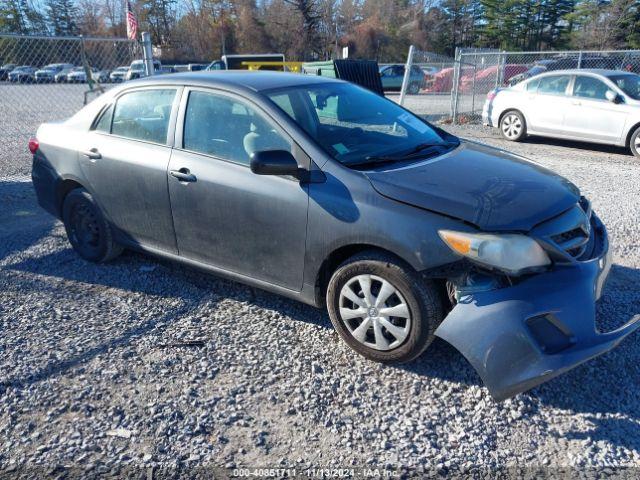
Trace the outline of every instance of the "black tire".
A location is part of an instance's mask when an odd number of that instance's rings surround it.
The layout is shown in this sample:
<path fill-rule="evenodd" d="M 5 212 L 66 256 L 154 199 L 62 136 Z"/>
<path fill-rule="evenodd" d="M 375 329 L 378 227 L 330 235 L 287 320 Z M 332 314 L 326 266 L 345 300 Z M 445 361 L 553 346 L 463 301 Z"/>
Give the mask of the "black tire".
<path fill-rule="evenodd" d="M 499 126 L 502 136 L 507 140 L 516 142 L 524 139 L 527 135 L 527 129 L 526 122 L 522 113 L 516 110 L 509 110 L 502 115 Z"/>
<path fill-rule="evenodd" d="M 630 138 L 629 145 L 630 150 L 633 155 L 638 159 L 640 159 L 640 127 L 638 127 L 633 133 Z"/>
<path fill-rule="evenodd" d="M 114 241 L 112 229 L 91 195 L 84 188 L 77 188 L 68 193 L 63 202 L 62 218 L 69 241 L 74 249 L 83 259 L 97 263 L 112 260 L 122 253 L 123 248 Z"/>
<path fill-rule="evenodd" d="M 326 302 L 330 318 L 335 329 L 350 347 L 368 359 L 384 363 L 397 363 L 411 361 L 420 355 L 434 339 L 434 331 L 442 320 L 442 306 L 438 292 L 434 283 L 418 275 L 410 266 L 388 254 L 375 251 L 369 251 L 353 256 L 340 265 L 334 273 L 329 283 L 326 295 Z M 354 337 L 345 322 L 340 313 L 341 292 L 347 283 L 351 284 L 358 275 L 371 275 L 389 282 L 403 297 L 410 313 L 410 323 L 408 335 L 398 346 L 388 350 L 381 350 L 369 347 Z M 376 337 L 373 326 L 366 328 L 368 338 Z M 390 335 L 389 331 L 380 326 L 385 335 Z M 393 322 L 397 322 L 396 318 L 388 317 Z"/>
<path fill-rule="evenodd" d="M 413 94 L 415 94 L 419 93 L 420 88 L 420 84 L 419 84 L 415 82 L 411 82 L 408 88 L 408 93 Z"/>

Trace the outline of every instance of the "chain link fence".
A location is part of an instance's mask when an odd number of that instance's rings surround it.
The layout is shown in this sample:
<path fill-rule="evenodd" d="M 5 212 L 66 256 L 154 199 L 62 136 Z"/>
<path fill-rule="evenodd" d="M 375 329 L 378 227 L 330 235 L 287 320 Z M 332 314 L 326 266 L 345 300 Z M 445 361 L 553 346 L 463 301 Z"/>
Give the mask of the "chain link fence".
<path fill-rule="evenodd" d="M 415 113 L 423 116 L 431 120 L 436 120 L 450 115 L 450 98 L 455 62 L 454 58 L 427 51 L 420 51 L 411 47 L 406 64 L 396 64 L 396 71 L 392 76 L 386 73 L 385 66 L 381 66 L 381 79 L 387 95 Z M 388 87 L 390 85 L 397 87 L 399 97 L 395 97 Z"/>
<path fill-rule="evenodd" d="M 565 69 L 588 68 L 619 70 L 640 73 L 640 50 L 594 51 L 507 52 L 490 49 L 458 49 L 455 58 L 445 57 L 429 52 L 415 50 L 411 47 L 405 66 L 400 64 L 403 72 L 410 71 L 397 99 L 403 106 L 432 121 L 450 121 L 457 123 L 480 122 L 482 110 L 487 94 L 496 89 L 510 86 L 544 72 Z M 424 81 L 416 88 L 417 71 L 424 72 Z"/>
<path fill-rule="evenodd" d="M 496 89 L 510 86 L 539 74 L 550 71 L 581 68 L 594 69 L 620 70 L 640 73 L 640 51 L 579 51 L 547 52 L 493 52 L 461 51 L 456 62 L 457 74 L 451 91 L 452 103 L 451 117 L 454 123 L 475 122 L 480 121 L 482 110 L 487 94 Z"/>
<path fill-rule="evenodd" d="M 41 123 L 69 118 L 86 103 L 116 82 L 124 80 L 125 69 L 135 60 L 144 58 L 141 43 L 124 39 L 109 38 L 57 37 L 0 35 L 0 142 L 4 155 L 17 157 L 27 154 L 26 146 L 28 138 L 34 134 Z M 121 66 L 122 70 L 114 73 Z"/>

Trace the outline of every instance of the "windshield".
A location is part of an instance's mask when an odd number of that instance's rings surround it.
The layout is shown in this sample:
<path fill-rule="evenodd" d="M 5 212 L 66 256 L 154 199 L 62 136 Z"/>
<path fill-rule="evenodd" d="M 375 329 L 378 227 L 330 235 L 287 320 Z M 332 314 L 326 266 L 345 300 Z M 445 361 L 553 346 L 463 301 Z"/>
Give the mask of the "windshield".
<path fill-rule="evenodd" d="M 624 93 L 630 97 L 635 100 L 640 100 L 640 76 L 633 74 L 625 74 L 623 75 L 619 75 L 609 76 L 608 78 L 621 89 Z"/>
<path fill-rule="evenodd" d="M 288 115 L 334 158 L 345 165 L 357 165 L 376 160 L 389 161 L 400 161 L 420 155 L 427 156 L 427 150 L 435 145 L 438 154 L 444 148 L 451 148 L 459 143 L 456 138 L 429 124 L 405 110 L 393 102 L 370 91 L 352 84 L 342 83 L 327 83 L 284 88 L 266 92 L 267 96 Z"/>

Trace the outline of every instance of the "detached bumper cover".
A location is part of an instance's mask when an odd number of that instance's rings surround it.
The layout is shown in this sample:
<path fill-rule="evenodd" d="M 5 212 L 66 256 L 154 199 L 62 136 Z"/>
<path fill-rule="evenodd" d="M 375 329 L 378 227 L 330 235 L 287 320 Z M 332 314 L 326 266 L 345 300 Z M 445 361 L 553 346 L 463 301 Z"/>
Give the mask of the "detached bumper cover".
<path fill-rule="evenodd" d="M 595 302 L 599 297 L 610 268 L 608 245 L 605 240 L 604 249 L 598 257 L 569 266 L 557 267 L 552 271 L 530 277 L 513 286 L 463 297 L 434 333 L 448 342 L 461 352 L 476 370 L 495 399 L 502 400 L 527 390 L 567 371 L 590 359 L 609 351 L 640 326 L 640 314 L 619 329 L 606 333 L 597 332 L 595 324 Z"/>

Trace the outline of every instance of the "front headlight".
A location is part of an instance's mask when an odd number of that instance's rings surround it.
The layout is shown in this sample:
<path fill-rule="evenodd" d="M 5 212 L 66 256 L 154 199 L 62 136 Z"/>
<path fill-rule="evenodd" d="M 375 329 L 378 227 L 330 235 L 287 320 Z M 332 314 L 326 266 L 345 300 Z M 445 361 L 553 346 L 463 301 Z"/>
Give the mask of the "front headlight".
<path fill-rule="evenodd" d="M 516 234 L 506 234 L 502 235 L 492 234 L 459 232 L 447 230 L 439 230 L 439 234 L 442 239 L 454 252 L 486 266 L 495 268 L 516 276 L 529 268 L 542 267 L 550 264 L 551 262 L 547 254 L 536 241 L 524 235 Z"/>

